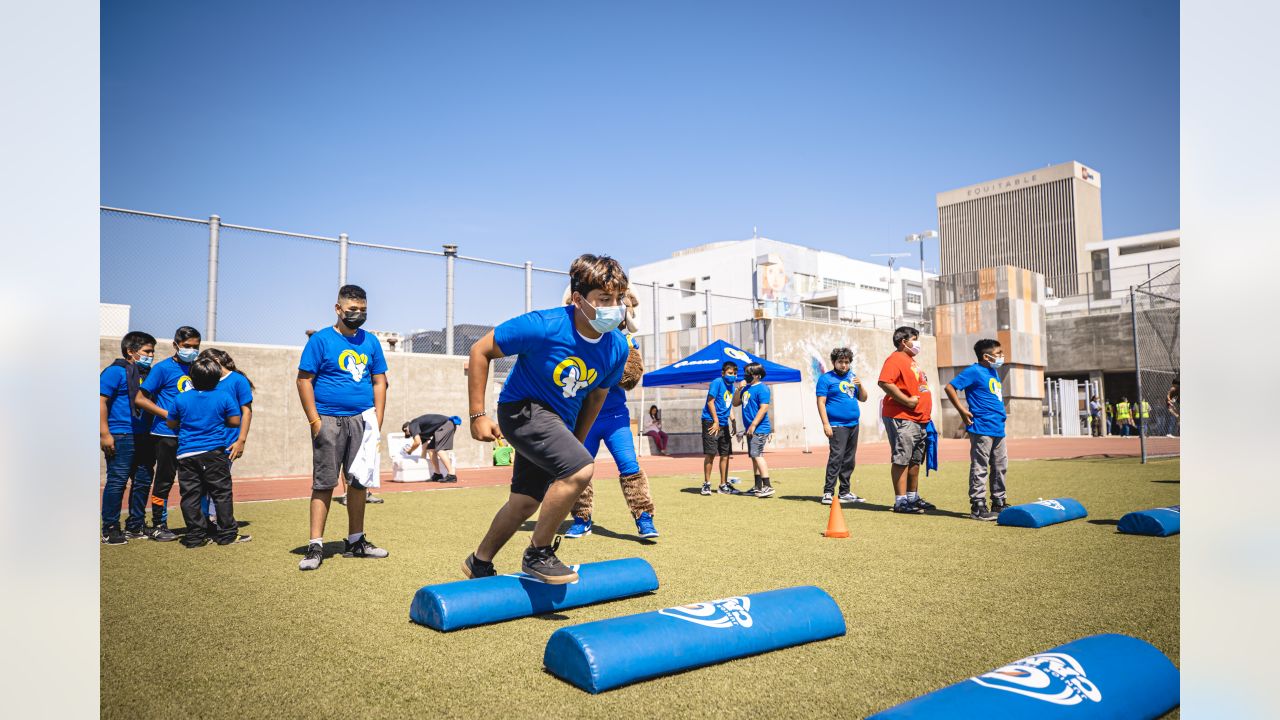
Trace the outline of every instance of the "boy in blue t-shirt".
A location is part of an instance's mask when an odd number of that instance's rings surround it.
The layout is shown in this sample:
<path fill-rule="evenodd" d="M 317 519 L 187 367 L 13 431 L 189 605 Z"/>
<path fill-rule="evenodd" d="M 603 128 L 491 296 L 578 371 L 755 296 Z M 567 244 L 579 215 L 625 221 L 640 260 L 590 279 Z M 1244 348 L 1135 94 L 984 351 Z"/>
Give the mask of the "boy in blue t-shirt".
<path fill-rule="evenodd" d="M 948 399 L 962 417 L 971 442 L 970 486 L 971 518 L 984 521 L 995 521 L 1006 506 L 1005 476 L 1007 468 L 1007 454 L 1005 444 L 1005 424 L 1007 416 L 1002 397 L 1002 384 L 997 370 L 1004 362 L 1004 352 L 999 342 L 992 339 L 982 339 L 975 344 L 974 349 L 978 361 L 961 372 L 944 388 Z M 985 494 L 989 477 L 992 510 L 987 509 Z M 964 391 L 967 405 L 958 398 L 958 391 Z"/>
<path fill-rule="evenodd" d="M 323 533 L 340 472 L 346 479 L 346 503 L 349 533 L 344 544 L 344 557 L 386 558 L 388 551 L 371 543 L 364 532 L 364 514 L 368 489 L 380 485 L 378 440 L 383 419 L 388 385 L 386 377 L 387 365 L 379 340 L 360 328 L 367 319 L 368 300 L 365 291 L 357 285 L 341 286 L 334 308 L 337 318 L 335 324 L 310 335 L 298 365 L 297 387 L 313 440 L 313 482 L 310 506 L 310 538 L 299 570 L 316 570 L 323 561 Z"/>
<path fill-rule="evenodd" d="M 701 419 L 704 460 L 704 483 L 701 489 L 701 495 L 711 495 L 710 477 L 714 460 L 718 455 L 721 483 L 717 492 L 728 494 L 735 493 L 728 481 L 729 464 L 732 456 L 731 435 L 729 424 L 730 412 L 737 383 L 738 366 L 736 362 L 730 360 L 722 363 L 721 376 L 710 383 L 704 404 Z"/>
<path fill-rule="evenodd" d="M 106 480 L 103 490 L 101 511 L 102 543 L 114 545 L 125 544 L 128 539 L 145 538 L 145 512 L 151 486 L 151 466 L 154 462 L 154 447 L 149 435 L 150 418 L 134 406 L 134 397 L 152 364 L 156 342 L 154 337 L 144 332 L 131 331 L 121 339 L 121 358 L 117 359 L 100 373 L 100 445 L 106 459 Z M 129 513 L 124 534 L 120 528 L 120 512 L 126 486 L 131 480 L 132 484 L 129 494 Z"/>
<path fill-rule="evenodd" d="M 475 551 L 464 560 L 463 571 L 470 579 L 495 575 L 493 558 L 528 518 L 539 513 L 529 547 L 523 552 L 522 571 L 546 583 L 563 584 L 576 581 L 579 575 L 555 556 L 560 540 L 555 534 L 592 477 L 594 458 L 583 445 L 610 389 L 620 381 L 629 352 L 628 340 L 617 329 L 624 318 L 623 303 L 629 280 L 618 262 L 606 256 L 583 254 L 570 267 L 571 305 L 526 313 L 503 323 L 472 345 L 467 371 L 471 436 L 482 443 L 505 438 L 515 450 L 510 496 Z M 485 392 L 492 360 L 511 355 L 518 356 L 498 398 L 497 423 L 485 411 Z"/>
<path fill-rule="evenodd" d="M 240 409 L 228 394 L 215 390 L 223 370 L 215 358 L 198 358 L 189 371 L 193 391 L 182 393 L 173 400 L 166 421 L 168 428 L 177 432 L 177 473 L 181 500 L 180 506 L 188 531 L 180 542 L 187 548 L 201 547 L 213 541 L 220 545 L 247 542 L 252 536 L 238 534 L 238 526 L 233 513 L 230 462 L 225 449 L 226 427 L 240 425 Z M 210 496 L 217 512 L 217 525 L 211 525 L 201 507 L 201 497 Z"/>
<path fill-rule="evenodd" d="M 769 436 L 772 432 L 770 412 L 771 402 L 771 390 L 762 381 L 766 374 L 763 364 L 752 362 L 743 367 L 747 385 L 738 385 L 733 397 L 733 405 L 741 407 L 742 420 L 748 447 L 748 454 L 753 464 L 754 476 L 754 487 L 745 493 L 761 498 L 772 496 L 775 492 L 771 485 L 767 463 L 763 456 L 763 450 Z"/>
<path fill-rule="evenodd" d="M 848 346 L 832 349 L 830 356 L 834 368 L 819 377 L 815 387 L 817 407 L 824 433 L 829 438 L 829 452 L 821 503 L 831 504 L 839 480 L 839 501 L 843 503 L 866 502 L 862 498 L 853 493 L 851 477 L 855 467 L 859 432 L 860 404 L 868 399 L 867 391 L 851 368 L 853 355 Z"/>
<path fill-rule="evenodd" d="M 189 373 L 192 363 L 198 358 L 201 339 L 199 331 L 189 326 L 182 326 L 176 330 L 173 342 L 175 355 L 155 364 L 135 397 L 135 405 L 152 416 L 150 432 L 154 442 L 155 452 L 154 479 L 150 496 L 152 508 L 152 526 L 149 536 L 151 540 L 164 542 L 176 540 L 177 536 L 167 528 L 167 501 L 175 480 L 177 469 L 177 435 L 167 424 L 168 412 L 179 395 L 192 389 Z"/>
<path fill-rule="evenodd" d="M 254 386 L 244 373 L 239 371 L 230 354 L 218 348 L 209 348 L 202 351 L 200 357 L 212 357 L 222 368 L 222 376 L 217 385 L 216 389 L 229 395 L 241 412 L 241 421 L 239 427 L 226 427 L 225 449 L 232 464 L 243 455 L 251 425 L 253 394 Z M 201 508 L 208 516 L 211 523 L 216 523 L 216 513 L 209 497 L 205 495 L 201 502 Z"/>

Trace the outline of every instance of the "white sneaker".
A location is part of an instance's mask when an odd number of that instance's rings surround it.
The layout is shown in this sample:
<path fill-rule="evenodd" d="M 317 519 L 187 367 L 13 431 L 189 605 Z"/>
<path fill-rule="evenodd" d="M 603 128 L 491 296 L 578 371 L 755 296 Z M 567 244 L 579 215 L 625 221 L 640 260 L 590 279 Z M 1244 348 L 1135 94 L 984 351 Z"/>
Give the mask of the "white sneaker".
<path fill-rule="evenodd" d="M 775 493 L 775 489 L 771 486 L 764 486 L 755 492 L 757 498 L 763 498 L 771 496 Z"/>
<path fill-rule="evenodd" d="M 865 498 L 862 498 L 850 492 L 844 493 L 839 496 L 841 503 L 861 503 L 866 502 Z"/>

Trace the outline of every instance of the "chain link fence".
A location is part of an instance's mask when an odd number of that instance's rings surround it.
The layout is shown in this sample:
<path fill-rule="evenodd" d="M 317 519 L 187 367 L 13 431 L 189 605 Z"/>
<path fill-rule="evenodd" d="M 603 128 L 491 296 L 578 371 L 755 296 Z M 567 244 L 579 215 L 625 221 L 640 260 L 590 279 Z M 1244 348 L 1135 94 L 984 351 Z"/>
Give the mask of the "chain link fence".
<path fill-rule="evenodd" d="M 1148 437 L 1179 436 L 1180 391 L 1179 386 L 1180 362 L 1180 266 L 1176 265 L 1130 289 L 1130 300 L 1138 397 L 1131 408 L 1141 441 L 1142 462 L 1152 455 L 1147 442 Z"/>

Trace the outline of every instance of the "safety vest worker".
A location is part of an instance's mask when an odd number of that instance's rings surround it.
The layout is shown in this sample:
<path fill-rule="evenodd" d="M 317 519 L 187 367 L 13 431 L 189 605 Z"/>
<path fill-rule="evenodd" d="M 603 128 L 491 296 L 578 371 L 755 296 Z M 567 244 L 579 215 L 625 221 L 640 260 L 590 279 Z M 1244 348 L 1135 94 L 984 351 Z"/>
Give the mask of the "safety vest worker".
<path fill-rule="evenodd" d="M 1116 404 L 1116 416 L 1117 420 L 1126 420 L 1130 419 L 1131 412 L 1129 403 L 1125 402 L 1121 402 Z"/>
<path fill-rule="evenodd" d="M 1145 400 L 1141 402 L 1141 408 L 1140 419 L 1146 419 L 1149 417 L 1150 407 L 1149 403 Z"/>

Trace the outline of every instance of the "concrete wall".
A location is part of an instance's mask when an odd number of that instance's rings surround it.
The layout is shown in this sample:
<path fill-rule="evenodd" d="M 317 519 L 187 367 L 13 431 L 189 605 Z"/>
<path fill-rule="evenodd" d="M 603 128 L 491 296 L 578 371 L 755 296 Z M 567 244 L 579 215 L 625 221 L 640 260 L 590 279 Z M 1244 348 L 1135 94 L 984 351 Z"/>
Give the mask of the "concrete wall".
<path fill-rule="evenodd" d="M 312 459 L 309 429 L 296 391 L 296 375 L 302 347 L 215 342 L 206 342 L 203 347 L 217 347 L 226 350 L 255 385 L 252 425 L 244 456 L 234 464 L 234 476 L 239 477 L 310 474 Z M 385 439 L 388 433 L 399 431 L 403 422 L 427 412 L 462 416 L 464 423 L 455 437 L 455 454 L 460 467 L 491 465 L 491 444 L 474 442 L 467 432 L 466 361 L 464 357 L 406 353 L 387 353 L 389 392 L 384 418 L 382 450 L 384 469 L 390 468 Z M 105 367 L 118 357 L 120 337 L 101 337 L 100 342 L 100 367 Z M 173 354 L 172 342 L 161 339 L 156 362 Z M 487 395 L 490 413 L 495 409 L 497 390 L 491 387 Z"/>
<path fill-rule="evenodd" d="M 1134 368 L 1132 318 L 1129 312 L 1061 317 L 1049 316 L 1047 321 L 1048 333 L 1048 363 L 1045 371 L 1047 375 L 1082 375 L 1097 371 L 1110 372 L 1132 372 Z M 1161 329 L 1161 334 L 1168 338 L 1176 337 L 1179 318 L 1179 309 L 1163 308 L 1138 312 L 1140 326 L 1149 324 Z"/>

